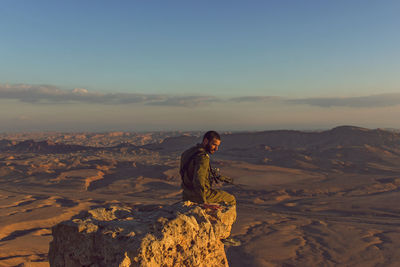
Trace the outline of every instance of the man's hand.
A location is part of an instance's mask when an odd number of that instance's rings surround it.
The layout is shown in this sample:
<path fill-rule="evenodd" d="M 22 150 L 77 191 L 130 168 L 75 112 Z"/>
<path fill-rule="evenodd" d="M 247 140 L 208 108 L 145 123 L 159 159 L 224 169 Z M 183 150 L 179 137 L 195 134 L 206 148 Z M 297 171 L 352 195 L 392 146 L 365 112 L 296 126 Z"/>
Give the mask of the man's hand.
<path fill-rule="evenodd" d="M 223 182 L 230 184 L 233 184 L 234 182 L 233 178 L 226 176 L 220 175 L 220 177 L 218 179 Z"/>
<path fill-rule="evenodd" d="M 220 172 L 219 168 L 211 168 L 211 173 L 213 180 L 215 180 L 216 183 L 220 182 L 218 181 L 230 184 L 233 184 L 233 178 L 226 176 L 221 175 Z"/>

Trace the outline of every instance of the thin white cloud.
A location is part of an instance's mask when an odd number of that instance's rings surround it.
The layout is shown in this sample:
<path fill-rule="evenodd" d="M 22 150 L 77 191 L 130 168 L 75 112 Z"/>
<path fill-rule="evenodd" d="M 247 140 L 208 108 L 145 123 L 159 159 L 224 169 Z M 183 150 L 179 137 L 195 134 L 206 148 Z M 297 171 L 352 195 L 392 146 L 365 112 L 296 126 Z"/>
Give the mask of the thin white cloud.
<path fill-rule="evenodd" d="M 17 84 L 13 85 L 7 84 L 0 84 L 0 98 L 7 99 L 16 99 L 23 102 L 34 103 L 82 103 L 105 104 L 139 104 L 165 106 L 174 106 L 193 107 L 213 102 L 220 101 L 217 98 L 208 96 L 180 96 L 156 94 L 119 93 L 109 93 L 91 92 L 84 88 L 77 88 L 70 90 L 63 90 L 51 85 L 39 85 Z"/>
<path fill-rule="evenodd" d="M 171 97 L 164 99 L 166 100 L 151 102 L 150 105 L 171 106 L 180 106 L 191 107 L 195 107 L 215 102 L 219 102 L 223 101 L 215 97 L 209 96 L 185 96 L 183 97 Z"/>
<path fill-rule="evenodd" d="M 356 108 L 373 107 L 384 107 L 395 106 L 400 105 L 400 93 L 392 93 L 388 94 L 380 94 L 367 96 L 351 97 L 337 97 L 315 98 L 291 99 L 286 100 L 286 103 L 293 104 L 302 104 L 327 108 L 332 107 L 352 107 Z"/>
<path fill-rule="evenodd" d="M 265 102 L 278 101 L 283 99 L 281 97 L 271 96 L 243 96 L 239 97 L 231 98 L 230 101 L 237 102 Z"/>

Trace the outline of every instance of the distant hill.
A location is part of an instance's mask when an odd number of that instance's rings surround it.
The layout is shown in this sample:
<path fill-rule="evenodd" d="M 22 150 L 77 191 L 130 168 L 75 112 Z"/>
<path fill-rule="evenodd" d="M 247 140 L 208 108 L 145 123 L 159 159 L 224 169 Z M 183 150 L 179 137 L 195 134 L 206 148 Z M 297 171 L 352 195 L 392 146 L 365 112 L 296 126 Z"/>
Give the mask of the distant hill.
<path fill-rule="evenodd" d="M 95 148 L 83 146 L 77 145 L 68 145 L 61 143 L 56 143 L 49 141 L 42 141 L 36 142 L 32 140 L 27 140 L 18 143 L 14 145 L 9 145 L 0 149 L 3 151 L 9 152 L 26 153 L 67 153 L 85 150 L 92 150 Z"/>
<path fill-rule="evenodd" d="M 12 145 L 12 141 L 4 139 L 3 139 L 1 140 L 0 141 L 0 150 L 9 146 Z"/>
<path fill-rule="evenodd" d="M 378 129 L 369 129 L 352 126 L 340 126 L 327 131 L 313 132 L 306 132 L 290 130 L 283 130 L 226 134 L 221 136 L 221 145 L 218 153 L 212 159 L 226 159 L 251 162 L 251 163 L 272 165 L 293 168 L 314 170 L 318 169 L 330 171 L 363 172 L 390 172 L 397 168 L 400 160 L 400 133 Z M 190 136 L 171 137 L 158 144 L 150 144 L 144 147 L 161 153 L 178 155 L 186 149 L 200 142 L 202 139 Z"/>
<path fill-rule="evenodd" d="M 65 153 L 69 153 L 83 151 L 96 151 L 101 150 L 116 151 L 120 152 L 123 151 L 131 151 L 140 150 L 141 147 L 134 145 L 130 143 L 124 142 L 112 147 L 107 146 L 103 147 L 98 147 L 78 145 L 70 144 L 66 144 L 59 142 L 55 143 L 55 142 L 49 140 L 45 141 L 41 141 L 27 140 L 19 142 L 7 140 L 0 140 L 0 152 L 30 153 L 49 154 Z"/>
<path fill-rule="evenodd" d="M 236 133 L 221 135 L 222 142 L 220 148 L 221 152 L 232 149 L 243 148 L 249 148 L 263 146 L 278 147 L 286 149 L 326 149 L 341 146 L 361 146 L 366 144 L 372 146 L 400 147 L 400 133 L 378 129 L 373 130 L 352 126 L 340 126 L 327 131 L 317 132 L 306 132 L 290 130 L 281 130 L 257 132 Z M 164 139 L 163 142 L 156 144 L 150 144 L 143 147 L 154 150 L 165 150 L 172 151 L 185 149 L 197 143 L 201 142 L 201 138 L 190 136 L 180 136 L 178 137 L 172 137 Z"/>
<path fill-rule="evenodd" d="M 189 136 L 185 135 L 182 136 L 165 138 L 161 143 L 154 143 L 146 145 L 142 147 L 150 150 L 177 151 L 183 150 L 188 148 L 196 144 L 197 143 L 201 142 L 201 138 L 193 136 Z"/>
<path fill-rule="evenodd" d="M 281 147 L 287 149 L 303 149 L 318 148 L 325 149 L 340 146 L 358 146 L 366 144 L 374 146 L 400 146 L 400 134 L 379 129 L 373 130 L 351 126 L 340 126 L 327 131 L 319 132 L 308 132 L 281 130 L 282 131 L 269 131 L 253 133 L 235 134 L 223 136 L 223 144 L 221 147 L 221 151 L 226 148 L 233 147 L 242 148 L 263 145 L 274 147 Z"/>

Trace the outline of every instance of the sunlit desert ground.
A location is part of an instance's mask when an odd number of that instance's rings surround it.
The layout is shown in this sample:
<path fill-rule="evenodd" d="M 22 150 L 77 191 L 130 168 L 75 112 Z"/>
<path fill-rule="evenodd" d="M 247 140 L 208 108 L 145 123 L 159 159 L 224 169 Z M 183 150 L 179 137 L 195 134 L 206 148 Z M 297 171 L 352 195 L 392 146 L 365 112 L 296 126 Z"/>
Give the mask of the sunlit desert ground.
<path fill-rule="evenodd" d="M 397 133 L 381 130 L 370 130 L 354 127 L 339 127 L 329 131 L 314 133 L 290 131 L 274 131 L 258 133 L 223 134 L 220 150 L 212 158 L 212 165 L 221 169 L 222 173 L 233 178 L 237 185 L 217 185 L 237 196 L 238 217 L 231 234 L 242 243 L 239 247 L 226 247 L 230 266 L 400 266 L 400 258 L 400 137 Z M 91 140 L 91 136 L 76 137 L 72 133 L 65 141 L 60 134 L 32 136 L 1 135 L 0 148 L 0 266 L 48 266 L 47 255 L 51 239 L 51 227 L 59 222 L 70 218 L 83 210 L 110 203 L 169 205 L 181 200 L 180 178 L 178 172 L 180 154 L 187 148 L 201 141 L 198 133 L 170 133 L 162 135 L 109 134 L 96 137 L 98 141 Z"/>

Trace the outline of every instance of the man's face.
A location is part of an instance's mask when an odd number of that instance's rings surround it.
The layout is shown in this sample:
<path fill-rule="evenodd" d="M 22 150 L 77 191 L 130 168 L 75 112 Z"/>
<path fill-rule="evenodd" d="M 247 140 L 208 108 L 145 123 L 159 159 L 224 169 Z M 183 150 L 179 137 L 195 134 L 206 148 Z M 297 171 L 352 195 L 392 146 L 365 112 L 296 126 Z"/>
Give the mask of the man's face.
<path fill-rule="evenodd" d="M 221 142 L 220 140 L 214 138 L 210 141 L 209 142 L 206 138 L 205 140 L 205 144 L 206 142 L 205 147 L 207 152 L 211 154 L 213 154 L 217 151 L 219 146 Z"/>

